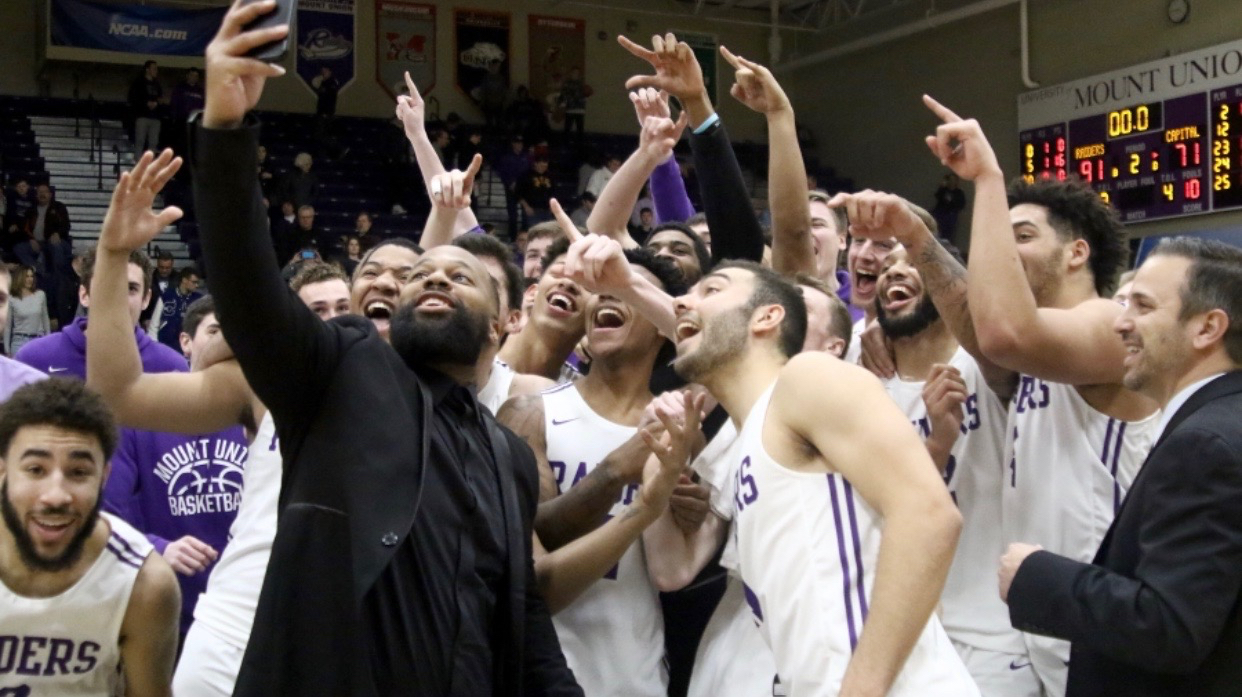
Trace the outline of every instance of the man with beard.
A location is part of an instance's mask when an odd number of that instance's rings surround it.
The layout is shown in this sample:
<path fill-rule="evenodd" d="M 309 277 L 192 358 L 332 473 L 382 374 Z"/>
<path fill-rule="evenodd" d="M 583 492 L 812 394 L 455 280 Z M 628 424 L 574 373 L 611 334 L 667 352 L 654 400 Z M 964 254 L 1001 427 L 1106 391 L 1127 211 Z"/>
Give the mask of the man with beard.
<path fill-rule="evenodd" d="M 100 511 L 101 492 L 116 443 L 116 426 L 101 399 L 76 380 L 52 379 L 21 387 L 0 409 L 0 506 L 5 524 L 0 528 L 0 603 L 4 636 L 0 638 L 0 695 L 83 695 L 111 697 L 124 685 L 124 694 L 142 697 L 167 697 L 176 651 L 180 596 L 174 572 L 143 536 L 117 517 Z"/>
<path fill-rule="evenodd" d="M 276 7 L 271 1 L 231 7 L 207 52 L 207 97 L 201 123 L 191 134 L 191 157 L 204 251 L 225 332 L 252 387 L 274 415 L 283 461 L 282 516 L 235 695 L 304 694 L 392 695 L 397 694 L 582 694 L 564 663 L 548 614 L 532 578 L 531 527 L 538 487 L 534 458 L 523 442 L 497 425 L 466 388 L 474 382 L 484 345 L 499 335 L 497 287 L 481 262 L 463 250 L 445 246 L 428 252 L 413 266 L 390 321 L 390 347 L 363 318 L 344 317 L 323 323 L 282 289 L 273 254 L 265 243 L 261 195 L 253 176 L 259 129 L 247 113 L 257 103 L 265 79 L 284 73 L 282 68 L 244 57 L 249 49 L 287 35 L 288 25 L 242 32 L 243 27 Z"/>
<path fill-rule="evenodd" d="M 1112 327 L 1124 308 L 1109 297 L 1127 256 L 1126 233 L 1113 209 L 1081 181 L 1040 180 L 1030 184 L 1018 180 L 1007 189 L 997 158 L 977 121 L 963 118 L 926 96 L 925 103 L 943 122 L 926 141 L 935 156 L 962 179 L 975 182 L 969 273 L 965 297 L 981 354 L 1010 374 L 1016 393 L 1010 405 L 1007 484 L 1003 490 L 1003 530 L 1006 541 L 1039 544 L 1050 551 L 1084 563 L 1092 558 L 1150 447 L 1159 416 L 1157 402 L 1124 386 L 1126 348 Z M 1062 640 L 1025 633 L 1024 638 L 1035 670 L 1050 697 L 1065 695 L 1070 645 Z M 847 208 L 853 222 L 856 207 Z"/>
<path fill-rule="evenodd" d="M 1238 427 L 1242 389 L 1242 250 L 1216 241 L 1188 238 L 1161 241 L 1144 263 L 1133 281 L 1130 304 L 1114 324 L 1126 347 L 1124 384 L 1157 400 L 1163 408 L 1156 443 L 1090 565 L 1024 544 L 1012 544 L 1001 563 L 1000 588 L 1016 627 L 1073 641 L 1067 693 L 1079 697 L 1112 695 L 1163 696 L 1236 694 L 1242 676 L 1242 432 Z"/>
<path fill-rule="evenodd" d="M 999 697 L 1040 697 L 1040 683 L 1029 664 L 1021 635 L 1011 627 L 1004 606 L 991 591 L 996 581 L 991 567 L 1004 546 L 1001 533 L 1001 506 L 1006 403 L 1013 385 L 1004 379 L 994 388 L 989 385 L 986 370 L 959 344 L 937 310 L 917 268 L 910 263 L 907 250 L 900 247 L 888 255 L 877 285 L 877 322 L 892 347 L 896 374 L 884 381 L 887 392 L 915 426 L 942 475 L 964 520 L 963 531 L 942 595 L 940 617 L 946 631 L 982 693 Z M 890 198 L 889 221 L 923 225 L 895 196 Z M 961 265 L 955 249 L 945 250 Z"/>
<path fill-rule="evenodd" d="M 559 543 L 566 528 L 578 527 L 568 520 L 557 520 L 561 515 L 595 522 L 621 514 L 634 499 L 638 486 L 615 479 L 612 488 L 588 477 L 602 462 L 607 469 L 627 460 L 641 467 L 649 452 L 642 436 L 642 417 L 653 396 L 647 387 L 658 357 L 666 344 L 655 325 L 609 292 L 630 286 L 629 276 L 636 273 L 667 293 L 680 294 L 680 275 L 672 264 L 639 249 L 622 252 L 619 242 L 597 238 L 611 252 L 595 264 L 590 239 L 571 248 L 565 263 L 569 274 L 578 265 L 597 265 L 590 275 L 601 294 L 590 294 L 585 303 L 586 328 L 593 358 L 590 372 L 579 381 L 540 394 L 511 400 L 501 411 L 502 422 L 509 424 L 534 448 L 545 487 L 539 515 L 541 537 L 553 522 L 561 530 L 546 541 Z M 624 553 L 617 565 L 553 620 L 570 666 L 589 695 L 666 695 L 668 690 L 667 675 L 663 667 L 664 625 L 658 595 L 648 575 L 643 544 L 635 543 Z M 555 500 L 585 482 L 584 488 L 562 501 Z"/>
<path fill-rule="evenodd" d="M 861 369 L 813 351 L 792 357 L 804 344 L 806 309 L 798 290 L 773 272 L 753 264 L 733 262 L 717 267 L 676 303 L 678 371 L 686 380 L 704 385 L 729 413 L 740 435 L 723 456 L 733 472 L 737 561 L 749 605 L 774 656 L 781 684 L 793 695 L 972 695 L 979 694 L 933 615 L 962 522 L 921 443 L 878 383 Z M 845 588 L 842 596 L 824 591 Z"/>

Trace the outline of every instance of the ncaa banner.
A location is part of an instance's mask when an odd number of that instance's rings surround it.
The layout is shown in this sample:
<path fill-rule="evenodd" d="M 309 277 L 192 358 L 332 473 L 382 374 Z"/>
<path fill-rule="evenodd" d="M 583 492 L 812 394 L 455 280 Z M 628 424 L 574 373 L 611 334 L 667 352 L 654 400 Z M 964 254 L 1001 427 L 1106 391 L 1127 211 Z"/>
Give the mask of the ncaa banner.
<path fill-rule="evenodd" d="M 455 74 L 457 87 L 476 101 L 482 101 L 484 96 L 482 90 L 485 82 L 496 82 L 488 76 L 498 73 L 508 85 L 510 70 L 510 18 L 508 13 L 491 12 L 472 10 L 455 10 Z"/>
<path fill-rule="evenodd" d="M 296 21 L 296 71 L 308 88 L 314 91 L 311 81 L 320 75 L 322 68 L 328 67 L 343 89 L 355 78 L 355 0 L 299 0 Z"/>
<path fill-rule="evenodd" d="M 404 72 L 408 71 L 419 92 L 424 95 L 430 92 L 436 83 L 436 6 L 395 0 L 379 0 L 377 4 L 376 43 L 376 80 L 395 99 L 397 95 L 405 92 Z"/>
<path fill-rule="evenodd" d="M 206 47 L 217 31 L 227 8 L 193 9 L 142 6 L 135 4 L 108 4 L 83 0 L 51 0 L 49 30 L 51 45 L 58 46 L 150 55 L 183 56 L 203 56 Z"/>
<path fill-rule="evenodd" d="M 573 68 L 577 68 L 585 75 L 585 21 L 581 19 L 529 15 L 529 69 L 530 81 L 529 90 L 532 97 L 546 104 L 549 96 L 555 97 L 559 95 L 561 82 Z"/>

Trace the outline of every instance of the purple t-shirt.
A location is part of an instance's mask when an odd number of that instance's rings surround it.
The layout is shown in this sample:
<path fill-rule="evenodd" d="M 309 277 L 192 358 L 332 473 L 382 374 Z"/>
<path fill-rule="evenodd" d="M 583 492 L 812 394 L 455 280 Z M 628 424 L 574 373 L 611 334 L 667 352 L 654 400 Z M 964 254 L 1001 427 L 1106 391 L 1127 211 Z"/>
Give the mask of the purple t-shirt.
<path fill-rule="evenodd" d="M 836 277 L 839 285 L 837 293 L 838 297 L 845 303 L 852 319 L 856 322 L 864 317 L 864 310 L 851 304 L 850 296 L 851 292 L 851 286 L 849 274 L 846 270 L 838 269 L 836 272 Z"/>
<path fill-rule="evenodd" d="M 197 436 L 125 429 L 117 451 L 111 461 L 111 471 L 103 491 L 103 509 L 117 515 L 145 534 L 161 554 L 170 543 L 190 534 L 221 553 L 228 541 L 228 534 L 241 500 L 243 468 L 248 454 L 248 444 L 241 425 L 215 433 Z M 198 597 L 205 591 L 210 567 L 192 576 L 178 575 L 182 593 L 181 633 L 188 631 Z"/>
<path fill-rule="evenodd" d="M 84 333 L 88 318 L 80 317 L 61 331 L 30 341 L 22 347 L 15 359 L 51 376 L 74 376 L 86 380 L 86 338 Z M 176 351 L 153 340 L 135 326 L 135 336 L 143 366 L 143 372 L 151 373 L 170 372 L 186 372 L 188 368 L 185 358 Z"/>

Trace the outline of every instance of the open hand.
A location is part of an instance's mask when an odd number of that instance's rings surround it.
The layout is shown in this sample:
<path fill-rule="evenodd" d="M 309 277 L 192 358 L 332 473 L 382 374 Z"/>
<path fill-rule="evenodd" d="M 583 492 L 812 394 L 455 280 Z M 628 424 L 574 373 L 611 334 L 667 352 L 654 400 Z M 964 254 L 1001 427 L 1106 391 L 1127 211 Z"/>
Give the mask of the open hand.
<path fill-rule="evenodd" d="M 640 494 L 645 505 L 660 511 L 668 500 L 685 467 L 689 464 L 693 445 L 701 437 L 700 416 L 704 397 L 688 390 L 683 393 L 683 418 L 679 419 L 661 404 L 656 407 L 657 415 L 664 427 L 664 432 L 660 437 L 647 430 L 640 431 L 641 436 L 656 457 L 655 462 L 649 461 L 644 472 L 642 488 Z"/>
<path fill-rule="evenodd" d="M 157 213 L 151 209 L 155 197 L 178 170 L 182 163 L 181 157 L 173 157 L 172 149 L 165 149 L 157 158 L 150 151 L 145 152 L 131 171 L 122 173 L 115 188 L 100 231 L 99 244 L 102 249 L 127 254 L 133 250 L 142 248 L 162 230 L 183 217 L 182 209 L 172 205 Z"/>

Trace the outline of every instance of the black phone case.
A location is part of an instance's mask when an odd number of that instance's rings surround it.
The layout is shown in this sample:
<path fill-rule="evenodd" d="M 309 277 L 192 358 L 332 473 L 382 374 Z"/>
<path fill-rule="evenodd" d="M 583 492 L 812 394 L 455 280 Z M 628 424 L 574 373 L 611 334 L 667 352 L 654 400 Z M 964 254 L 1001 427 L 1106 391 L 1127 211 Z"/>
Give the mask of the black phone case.
<path fill-rule="evenodd" d="M 245 27 L 244 31 L 277 26 L 283 24 L 289 25 L 290 31 L 283 39 L 258 46 L 247 53 L 248 56 L 270 63 L 282 63 L 288 52 L 293 33 L 292 19 L 297 5 L 297 0 L 276 0 L 277 4 L 276 8 Z M 261 0 L 247 0 L 246 4 L 250 4 Z"/>

